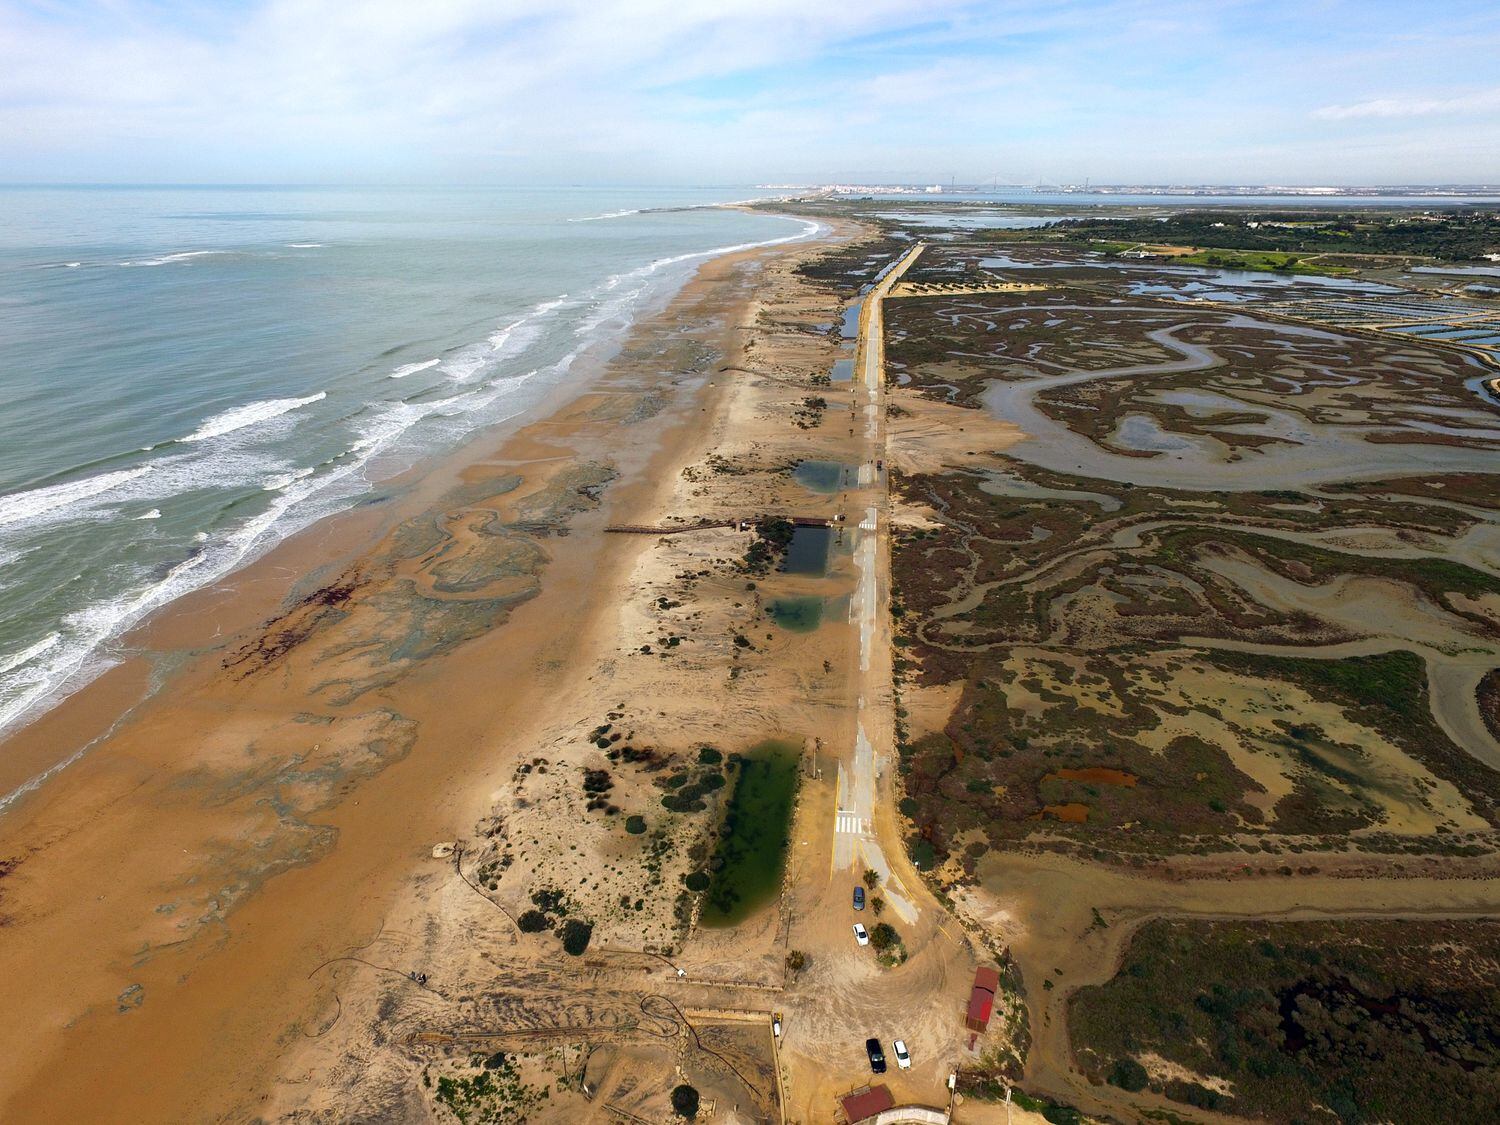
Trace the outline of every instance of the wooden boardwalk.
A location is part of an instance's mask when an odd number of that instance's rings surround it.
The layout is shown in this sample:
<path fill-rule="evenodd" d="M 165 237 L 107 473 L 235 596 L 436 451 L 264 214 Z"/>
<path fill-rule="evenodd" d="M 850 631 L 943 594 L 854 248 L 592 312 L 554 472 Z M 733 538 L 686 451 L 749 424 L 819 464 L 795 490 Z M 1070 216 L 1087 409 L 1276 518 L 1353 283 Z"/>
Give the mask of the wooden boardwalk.
<path fill-rule="evenodd" d="M 751 530 L 755 521 L 751 517 L 732 520 L 700 521 L 696 523 L 659 526 L 645 525 L 613 525 L 605 527 L 605 533 L 653 535 L 670 535 L 719 528 L 733 528 L 739 530 Z M 785 518 L 796 527 L 836 527 L 844 521 L 842 516 L 830 518 L 822 517 L 791 516 Z"/>

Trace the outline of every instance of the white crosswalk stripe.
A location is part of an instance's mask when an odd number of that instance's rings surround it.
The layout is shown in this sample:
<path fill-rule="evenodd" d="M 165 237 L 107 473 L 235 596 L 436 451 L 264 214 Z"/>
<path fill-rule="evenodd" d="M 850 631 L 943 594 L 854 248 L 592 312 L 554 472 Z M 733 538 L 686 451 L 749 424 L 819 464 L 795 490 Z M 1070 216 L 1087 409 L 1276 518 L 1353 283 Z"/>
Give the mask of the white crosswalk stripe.
<path fill-rule="evenodd" d="M 851 813 L 840 812 L 837 816 L 836 823 L 836 830 L 840 833 L 859 835 L 864 831 L 861 818 Z"/>

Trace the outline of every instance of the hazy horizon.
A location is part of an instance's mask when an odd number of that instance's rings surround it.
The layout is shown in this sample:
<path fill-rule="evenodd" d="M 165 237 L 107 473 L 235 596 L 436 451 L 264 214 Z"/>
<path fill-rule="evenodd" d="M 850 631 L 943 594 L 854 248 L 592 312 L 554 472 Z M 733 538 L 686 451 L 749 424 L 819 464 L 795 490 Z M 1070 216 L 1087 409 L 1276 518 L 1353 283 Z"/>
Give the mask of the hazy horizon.
<path fill-rule="evenodd" d="M 173 7 L 138 0 L 31 2 L 0 3 L 0 180 L 11 183 L 599 185 L 960 182 L 1340 186 L 1480 184 L 1500 180 L 1500 85 L 1481 63 L 1500 49 L 1500 9 L 1476 0 L 1439 0 L 1420 12 L 1392 2 L 1037 0 L 875 0 L 860 10 L 814 10 L 791 0 L 541 2 L 336 5 L 328 0 L 268 0 Z"/>

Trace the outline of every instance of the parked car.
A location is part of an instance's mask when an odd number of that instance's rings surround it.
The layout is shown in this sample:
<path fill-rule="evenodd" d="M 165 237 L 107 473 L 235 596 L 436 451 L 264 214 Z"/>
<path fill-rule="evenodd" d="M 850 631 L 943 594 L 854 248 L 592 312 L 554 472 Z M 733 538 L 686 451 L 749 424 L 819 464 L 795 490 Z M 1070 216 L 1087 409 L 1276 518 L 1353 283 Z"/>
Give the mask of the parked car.
<path fill-rule="evenodd" d="M 910 1056 L 904 1041 L 899 1039 L 894 1041 L 893 1046 L 893 1050 L 899 1069 L 910 1069 L 911 1065 L 911 1061 Z"/>
<path fill-rule="evenodd" d="M 865 901 L 866 897 L 864 887 L 860 886 L 855 886 L 853 893 L 853 903 L 854 909 L 861 911 L 865 909 Z"/>
<path fill-rule="evenodd" d="M 782 1023 L 780 1015 L 774 1015 L 772 1023 L 773 1036 L 779 1038 L 782 1033 Z"/>
<path fill-rule="evenodd" d="M 872 1072 L 876 1074 L 885 1073 L 887 1066 L 879 1038 L 871 1038 L 866 1040 L 866 1048 Z"/>
<path fill-rule="evenodd" d="M 852 928 L 858 945 L 865 946 L 869 944 L 869 937 L 866 928 L 861 924 L 855 923 Z"/>

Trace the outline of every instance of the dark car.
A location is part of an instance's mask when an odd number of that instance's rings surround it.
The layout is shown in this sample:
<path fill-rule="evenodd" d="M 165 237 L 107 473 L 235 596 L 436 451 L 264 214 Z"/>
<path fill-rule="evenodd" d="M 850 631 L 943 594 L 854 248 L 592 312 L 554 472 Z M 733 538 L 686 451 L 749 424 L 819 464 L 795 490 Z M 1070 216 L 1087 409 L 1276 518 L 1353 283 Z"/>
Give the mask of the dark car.
<path fill-rule="evenodd" d="M 866 1048 L 872 1072 L 878 1074 L 885 1073 L 887 1066 L 885 1057 L 882 1050 L 881 1041 L 877 1038 L 871 1038 L 866 1040 Z"/>
<path fill-rule="evenodd" d="M 865 909 L 865 889 L 861 886 L 856 886 L 853 891 L 853 908 L 861 911 Z"/>

